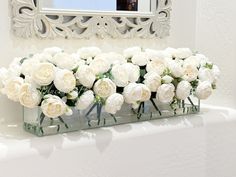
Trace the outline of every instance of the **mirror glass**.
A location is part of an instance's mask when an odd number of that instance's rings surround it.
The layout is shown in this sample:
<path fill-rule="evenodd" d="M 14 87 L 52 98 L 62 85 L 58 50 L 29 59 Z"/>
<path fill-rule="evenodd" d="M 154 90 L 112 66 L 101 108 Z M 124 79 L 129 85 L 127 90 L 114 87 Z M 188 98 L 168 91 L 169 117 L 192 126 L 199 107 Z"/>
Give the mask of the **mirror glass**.
<path fill-rule="evenodd" d="M 154 0 L 40 0 L 39 2 L 42 10 L 66 10 L 87 11 L 105 11 L 112 12 L 116 11 L 121 12 L 119 11 L 130 12 L 152 12 L 152 10 L 155 7 Z"/>

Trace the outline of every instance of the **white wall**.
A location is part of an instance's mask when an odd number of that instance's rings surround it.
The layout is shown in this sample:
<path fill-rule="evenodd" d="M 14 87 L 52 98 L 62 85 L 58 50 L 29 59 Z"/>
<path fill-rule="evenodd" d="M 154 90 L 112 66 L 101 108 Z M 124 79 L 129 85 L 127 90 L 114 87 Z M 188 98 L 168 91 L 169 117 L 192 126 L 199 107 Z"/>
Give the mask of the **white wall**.
<path fill-rule="evenodd" d="M 236 1 L 227 1 L 227 2 L 220 0 L 198 0 L 197 7 L 197 12 L 196 35 L 196 48 L 200 51 L 209 56 L 211 60 L 215 62 L 220 68 L 222 72 L 221 78 L 219 82 L 218 88 L 211 98 L 208 102 L 215 104 L 221 104 L 232 107 L 236 108 L 236 21 L 235 19 L 236 15 L 236 11 L 235 9 L 236 5 Z"/>

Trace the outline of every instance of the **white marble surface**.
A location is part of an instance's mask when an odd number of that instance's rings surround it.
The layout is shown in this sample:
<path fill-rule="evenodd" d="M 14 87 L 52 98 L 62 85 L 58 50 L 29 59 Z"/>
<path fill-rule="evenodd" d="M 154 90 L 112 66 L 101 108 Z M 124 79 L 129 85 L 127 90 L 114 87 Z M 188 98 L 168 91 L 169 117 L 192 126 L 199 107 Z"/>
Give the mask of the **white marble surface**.
<path fill-rule="evenodd" d="M 191 177 L 236 177 L 236 171 L 235 167 L 236 157 L 236 110 L 227 108 L 203 105 L 201 113 L 197 115 L 157 120 L 153 121 L 92 130 L 39 138 L 24 132 L 19 124 L 15 123 L 7 124 L 1 123 L 0 130 L 0 176 L 7 177 L 95 177 Z"/>

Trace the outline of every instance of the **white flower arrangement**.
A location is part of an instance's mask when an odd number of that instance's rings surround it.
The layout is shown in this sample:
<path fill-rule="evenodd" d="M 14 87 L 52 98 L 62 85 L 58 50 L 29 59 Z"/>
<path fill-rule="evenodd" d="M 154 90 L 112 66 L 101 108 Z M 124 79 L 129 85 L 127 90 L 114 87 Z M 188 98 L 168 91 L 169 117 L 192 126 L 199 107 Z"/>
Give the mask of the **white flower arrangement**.
<path fill-rule="evenodd" d="M 186 100 L 191 94 L 200 99 L 207 99 L 212 93 L 216 86 L 217 81 L 220 75 L 220 71 L 218 67 L 210 62 L 208 58 L 201 54 L 197 54 L 186 48 L 182 48 L 178 49 L 170 48 L 160 51 L 149 49 L 144 50 L 140 47 L 136 47 L 125 49 L 122 55 L 114 52 L 104 53 L 97 47 L 86 47 L 79 49 L 77 53 L 69 54 L 57 47 L 46 49 L 41 53 L 22 58 L 15 58 L 8 68 L 0 68 L 0 93 L 6 95 L 9 99 L 19 103 L 28 108 L 41 107 L 43 113 L 50 118 L 55 118 L 64 115 L 71 115 L 71 107 L 80 110 L 88 109 L 91 105 L 96 104 L 103 106 L 105 111 L 112 115 L 116 114 L 121 108 L 124 103 L 130 104 L 135 109 L 148 100 L 155 99 L 164 104 L 171 104 L 177 101 Z"/>

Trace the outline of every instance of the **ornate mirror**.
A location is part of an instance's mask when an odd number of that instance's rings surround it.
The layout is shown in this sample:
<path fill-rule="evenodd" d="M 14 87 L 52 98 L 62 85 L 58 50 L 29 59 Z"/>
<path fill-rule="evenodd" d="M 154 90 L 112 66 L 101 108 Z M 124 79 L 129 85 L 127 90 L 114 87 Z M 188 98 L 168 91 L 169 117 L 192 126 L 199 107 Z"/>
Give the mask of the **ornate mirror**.
<path fill-rule="evenodd" d="M 135 37 L 146 38 L 157 37 L 161 38 L 166 36 L 169 34 L 170 24 L 169 25 L 170 20 L 171 0 L 85 0 L 11 0 L 13 28 L 14 33 L 18 36 L 26 38 L 35 36 L 42 38 L 54 38 L 58 37 L 69 38 L 89 38 L 93 36 L 103 37 L 108 36 L 115 38 L 131 38 Z"/>

